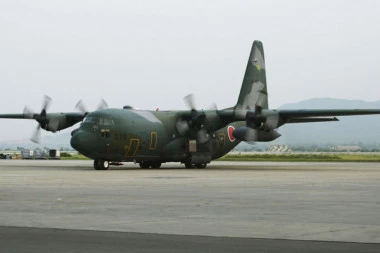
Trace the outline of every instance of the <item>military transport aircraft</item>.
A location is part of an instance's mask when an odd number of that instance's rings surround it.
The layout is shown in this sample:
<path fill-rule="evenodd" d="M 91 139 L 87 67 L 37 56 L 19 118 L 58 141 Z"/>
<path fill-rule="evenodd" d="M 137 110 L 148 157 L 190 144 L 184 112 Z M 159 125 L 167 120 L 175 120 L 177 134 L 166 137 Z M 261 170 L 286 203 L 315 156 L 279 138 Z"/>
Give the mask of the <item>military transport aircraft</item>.
<path fill-rule="evenodd" d="M 77 106 L 83 112 L 63 113 L 46 113 L 47 108 L 51 100 L 46 96 L 42 111 L 38 115 L 26 109 L 23 114 L 1 114 L 0 118 L 25 119 L 34 119 L 39 123 L 33 141 L 37 141 L 40 129 L 55 132 L 72 126 L 78 122 L 82 122 L 79 127 L 71 133 L 71 146 L 82 154 L 94 160 L 94 169 L 99 170 L 107 170 L 110 165 L 122 162 L 138 162 L 141 168 L 159 168 L 164 162 L 179 162 L 184 163 L 186 168 L 205 168 L 208 163 L 226 154 L 242 141 L 265 142 L 274 140 L 281 135 L 275 130 L 286 123 L 302 123 L 332 121 L 338 121 L 337 116 L 380 114 L 380 109 L 328 110 L 276 110 L 268 109 L 268 99 L 265 64 L 263 46 L 260 41 L 254 41 L 248 61 L 239 97 L 236 105 L 225 109 L 199 110 L 195 109 L 192 96 L 185 97 L 185 101 L 191 110 L 186 111 L 158 111 L 136 110 L 131 107 L 126 106 L 120 109 L 108 108 L 103 103 L 98 110 L 88 113 L 80 102 Z"/>

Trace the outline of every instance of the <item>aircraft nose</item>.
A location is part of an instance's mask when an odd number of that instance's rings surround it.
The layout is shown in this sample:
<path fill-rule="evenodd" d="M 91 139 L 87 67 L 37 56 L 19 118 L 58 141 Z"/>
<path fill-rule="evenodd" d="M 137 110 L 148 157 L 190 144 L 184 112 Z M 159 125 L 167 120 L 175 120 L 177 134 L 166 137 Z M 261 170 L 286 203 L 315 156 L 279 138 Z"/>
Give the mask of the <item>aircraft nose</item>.
<path fill-rule="evenodd" d="M 82 131 L 77 131 L 74 133 L 72 133 L 72 136 L 70 142 L 71 146 L 76 150 L 83 154 L 87 153 L 86 150 L 87 152 L 86 148 L 88 140 L 88 134 Z"/>

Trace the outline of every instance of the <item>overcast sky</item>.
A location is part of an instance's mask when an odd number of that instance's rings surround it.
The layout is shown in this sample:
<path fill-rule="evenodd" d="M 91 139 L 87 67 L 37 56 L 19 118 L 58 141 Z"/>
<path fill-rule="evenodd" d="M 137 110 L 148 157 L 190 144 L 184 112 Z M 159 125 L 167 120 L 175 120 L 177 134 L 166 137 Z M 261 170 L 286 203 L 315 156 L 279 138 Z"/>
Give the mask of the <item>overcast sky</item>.
<path fill-rule="evenodd" d="M 62 1 L 44 0 L 25 1 L 1 0 L 0 5 L 0 113 L 22 113 L 25 104 L 39 112 L 44 94 L 54 98 L 49 112 L 66 111 L 75 111 L 74 107 L 78 100 L 83 99 L 89 109 L 94 109 L 102 97 L 113 107 L 128 105 L 143 109 L 186 109 L 182 98 L 189 93 L 195 93 L 197 108 L 205 108 L 214 102 L 221 108 L 232 106 L 236 103 L 252 42 L 255 38 L 264 42 L 270 108 L 276 108 L 284 104 L 316 97 L 326 97 L 356 99 L 371 101 L 380 100 L 380 31 L 380 1 L 321 1 L 220 1 L 181 1 L 177 0 L 157 1 L 134 1 L 66 0 Z M 29 138 L 37 122 L 25 120 L 0 120 L 0 140 Z"/>

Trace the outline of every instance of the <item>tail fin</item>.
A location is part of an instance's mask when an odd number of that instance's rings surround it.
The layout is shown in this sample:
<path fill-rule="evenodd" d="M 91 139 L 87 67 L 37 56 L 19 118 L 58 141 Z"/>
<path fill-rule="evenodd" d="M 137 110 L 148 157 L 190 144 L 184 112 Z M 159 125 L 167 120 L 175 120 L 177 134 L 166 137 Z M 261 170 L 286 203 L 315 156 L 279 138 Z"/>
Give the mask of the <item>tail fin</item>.
<path fill-rule="evenodd" d="M 253 43 L 242 85 L 240 93 L 237 104 L 235 107 L 236 110 L 247 110 L 268 109 L 268 99 L 266 78 L 266 74 L 264 54 L 263 46 L 261 41 L 255 40 Z"/>

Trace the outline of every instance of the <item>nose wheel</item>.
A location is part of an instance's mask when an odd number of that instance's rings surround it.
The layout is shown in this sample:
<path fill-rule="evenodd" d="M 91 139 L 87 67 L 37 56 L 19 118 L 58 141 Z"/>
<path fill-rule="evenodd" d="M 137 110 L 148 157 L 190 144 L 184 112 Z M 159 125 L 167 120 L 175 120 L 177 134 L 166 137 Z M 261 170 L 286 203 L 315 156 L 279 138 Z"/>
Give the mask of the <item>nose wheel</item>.
<path fill-rule="evenodd" d="M 94 166 L 95 170 L 107 170 L 109 167 L 109 162 L 104 160 L 94 160 Z"/>

